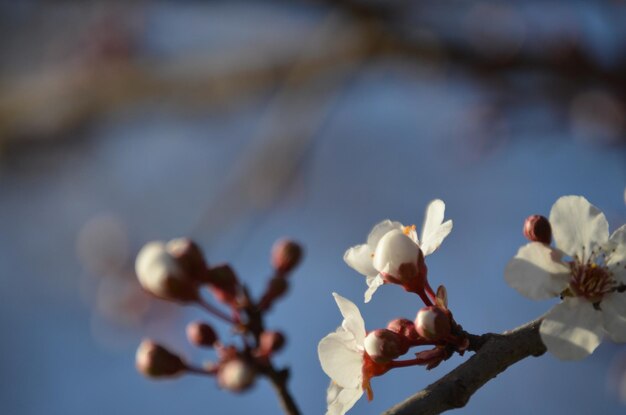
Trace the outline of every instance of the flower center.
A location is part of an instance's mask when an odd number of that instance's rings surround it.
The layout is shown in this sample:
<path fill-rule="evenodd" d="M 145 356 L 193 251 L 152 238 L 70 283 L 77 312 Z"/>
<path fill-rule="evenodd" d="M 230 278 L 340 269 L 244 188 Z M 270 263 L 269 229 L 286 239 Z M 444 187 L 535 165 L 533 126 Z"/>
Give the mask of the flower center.
<path fill-rule="evenodd" d="M 412 225 L 408 226 L 404 226 L 402 230 L 405 235 L 410 236 L 411 233 L 416 231 L 416 225 Z"/>
<path fill-rule="evenodd" d="M 570 264 L 571 270 L 570 290 L 572 295 L 584 297 L 593 303 L 599 303 L 606 294 L 614 290 L 616 283 L 613 278 L 612 274 L 604 264 L 599 264 L 590 260 L 586 263 L 582 264 L 576 260 Z"/>

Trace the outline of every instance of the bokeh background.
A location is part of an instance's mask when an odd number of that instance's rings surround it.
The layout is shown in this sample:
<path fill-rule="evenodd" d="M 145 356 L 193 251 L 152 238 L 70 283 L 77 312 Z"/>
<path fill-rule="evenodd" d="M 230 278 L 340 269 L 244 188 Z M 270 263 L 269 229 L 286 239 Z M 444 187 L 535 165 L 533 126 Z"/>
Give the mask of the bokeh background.
<path fill-rule="evenodd" d="M 280 413 L 276 398 L 266 381 L 242 396 L 220 391 L 212 379 L 189 377 L 159 383 L 142 378 L 134 369 L 135 347 L 144 336 L 154 338 L 198 362 L 213 356 L 193 349 L 184 341 L 184 324 L 203 313 L 151 299 L 140 290 L 133 276 L 133 257 L 146 241 L 184 236 L 196 238 L 212 263 L 230 261 L 257 294 L 270 276 L 269 251 L 276 238 L 290 236 L 306 245 L 306 260 L 294 276 L 290 294 L 269 314 L 269 327 L 286 331 L 290 343 L 277 361 L 292 368 L 291 388 L 305 414 L 323 414 L 328 381 L 317 361 L 316 343 L 341 321 L 330 292 L 335 291 L 361 305 L 368 329 L 379 328 L 395 317 L 414 317 L 420 302 L 397 287 L 383 287 L 368 305 L 362 305 L 364 279 L 342 262 L 345 249 L 364 240 L 371 227 L 385 217 L 420 226 L 427 202 L 442 197 L 455 227 L 438 252 L 427 258 L 432 284 L 446 284 L 455 317 L 470 332 L 504 331 L 543 314 L 552 304 L 526 301 L 504 283 L 503 268 L 523 242 L 521 223 L 528 214 L 546 213 L 561 194 L 582 194 L 604 211 L 613 230 L 626 221 L 626 4 L 622 1 L 381 1 L 49 1 L 0 1 L 0 412 L 9 415 L 138 414 L 215 414 Z M 557 414 L 562 413 L 624 413 L 626 398 L 626 350 L 606 341 L 590 358 L 578 363 L 560 362 L 550 356 L 522 361 L 482 388 L 459 413 Z M 432 382 L 466 359 L 456 356 L 430 373 L 420 368 L 399 369 L 373 381 L 375 401 L 361 400 L 351 412 L 377 414 Z"/>

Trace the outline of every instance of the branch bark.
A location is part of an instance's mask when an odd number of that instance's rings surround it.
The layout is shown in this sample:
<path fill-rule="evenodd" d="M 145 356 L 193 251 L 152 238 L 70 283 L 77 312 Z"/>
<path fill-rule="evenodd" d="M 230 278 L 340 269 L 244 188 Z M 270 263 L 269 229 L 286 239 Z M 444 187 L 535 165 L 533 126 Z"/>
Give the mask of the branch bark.
<path fill-rule="evenodd" d="M 530 356 L 539 356 L 545 353 L 546 349 L 541 340 L 538 329 L 543 318 L 539 318 L 502 334 L 487 334 L 474 339 L 478 342 L 484 342 L 474 356 L 433 384 L 386 411 L 383 415 L 431 415 L 438 414 L 451 409 L 464 407 L 474 393 L 486 383 L 515 363 Z"/>

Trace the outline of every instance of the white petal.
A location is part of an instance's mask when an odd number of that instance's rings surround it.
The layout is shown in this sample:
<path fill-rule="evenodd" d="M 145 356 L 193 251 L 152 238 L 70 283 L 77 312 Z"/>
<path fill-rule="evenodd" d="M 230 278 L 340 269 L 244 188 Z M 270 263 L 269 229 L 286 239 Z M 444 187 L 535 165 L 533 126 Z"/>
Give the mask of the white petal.
<path fill-rule="evenodd" d="M 381 277 L 379 273 L 377 276 L 373 277 L 368 277 L 366 280 L 368 287 L 364 295 L 364 302 L 366 303 L 370 302 L 373 295 L 380 286 L 384 284 L 384 281 L 382 277 Z"/>
<path fill-rule="evenodd" d="M 368 276 L 376 275 L 377 273 L 372 264 L 373 250 L 366 244 L 362 244 L 353 247 L 347 250 L 344 255 L 344 261 L 351 267 L 361 274 Z"/>
<path fill-rule="evenodd" d="M 602 310 L 604 321 L 604 326 L 613 341 L 618 342 L 626 342 L 626 293 L 619 293 L 615 292 L 605 296 L 600 305 Z"/>
<path fill-rule="evenodd" d="M 604 215 L 599 209 L 592 205 L 583 196 L 565 196 L 558 199 L 552 207 L 549 220 L 552 230 L 556 246 L 570 256 L 578 256 L 584 263 L 592 250 L 606 243 L 609 237 L 608 224 Z"/>
<path fill-rule="evenodd" d="M 532 242 L 520 248 L 516 256 L 507 265 L 505 271 L 505 279 L 510 286 L 526 297 L 537 300 L 542 300 L 558 296 L 568 286 L 570 269 L 560 261 L 560 253 L 557 251 L 539 242 Z"/>
<path fill-rule="evenodd" d="M 613 273 L 615 278 L 618 282 L 626 284 L 626 225 L 623 225 L 615 231 L 614 231 L 609 240 L 609 249 L 613 250 L 607 260 L 607 265 Z"/>
<path fill-rule="evenodd" d="M 375 269 L 379 272 L 385 272 L 397 277 L 400 266 L 408 263 L 417 265 L 417 261 L 419 253 L 419 247 L 407 236 L 401 230 L 394 230 L 387 233 L 379 242 L 375 251 L 373 263 Z"/>
<path fill-rule="evenodd" d="M 349 300 L 335 293 L 333 293 L 335 300 L 344 319 L 341 326 L 353 335 L 357 344 L 362 346 L 365 335 L 365 323 L 357 306 Z"/>
<path fill-rule="evenodd" d="M 343 388 L 332 381 L 331 382 L 327 391 L 327 403 L 328 407 L 326 415 L 344 415 L 348 410 L 352 408 L 358 399 L 363 395 L 363 391 L 361 387 L 354 389 Z"/>
<path fill-rule="evenodd" d="M 564 360 L 579 360 L 584 358 L 594 351 L 601 341 L 603 332 L 602 319 L 602 312 L 595 310 L 591 302 L 578 298 L 568 298 L 548 312 L 540 326 L 540 334 L 543 342 L 546 346 L 548 351 L 558 358 Z"/>
<path fill-rule="evenodd" d="M 443 223 L 445 211 L 445 204 L 441 199 L 432 200 L 427 207 L 424 222 L 422 229 L 421 244 L 420 246 L 425 256 L 434 252 L 451 231 L 453 224 L 451 220 L 447 221 Z"/>
<path fill-rule="evenodd" d="M 373 251 L 376 247 L 379 241 L 384 235 L 390 231 L 395 229 L 402 230 L 403 226 L 400 222 L 388 220 L 384 220 L 373 227 L 367 238 L 367 245 L 369 245 Z"/>
<path fill-rule="evenodd" d="M 331 333 L 322 339 L 318 345 L 318 355 L 322 368 L 327 375 L 341 387 L 354 389 L 361 387 L 362 379 L 363 354 L 349 346 L 345 341 L 345 337 L 338 333 Z"/>

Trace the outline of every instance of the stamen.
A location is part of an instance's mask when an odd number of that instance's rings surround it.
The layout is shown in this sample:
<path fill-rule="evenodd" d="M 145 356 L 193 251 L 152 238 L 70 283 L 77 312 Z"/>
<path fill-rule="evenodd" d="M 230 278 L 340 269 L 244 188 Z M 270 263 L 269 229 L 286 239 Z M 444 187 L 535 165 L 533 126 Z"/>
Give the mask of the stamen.
<path fill-rule="evenodd" d="M 409 235 L 411 232 L 416 230 L 416 225 L 412 225 L 408 226 L 404 226 L 403 228 L 403 231 L 404 235 L 409 236 Z"/>

